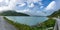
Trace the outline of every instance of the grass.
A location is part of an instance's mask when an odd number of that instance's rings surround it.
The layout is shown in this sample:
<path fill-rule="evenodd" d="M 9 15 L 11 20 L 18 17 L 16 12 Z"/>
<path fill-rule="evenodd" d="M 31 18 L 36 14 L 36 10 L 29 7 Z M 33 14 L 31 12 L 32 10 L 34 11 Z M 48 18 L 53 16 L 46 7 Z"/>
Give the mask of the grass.
<path fill-rule="evenodd" d="M 55 23 L 55 20 L 53 19 L 49 19 L 46 21 L 35 26 L 30 26 L 23 24 L 18 23 L 10 20 L 5 17 L 3 17 L 7 22 L 13 25 L 19 30 L 46 30 L 46 28 L 53 27 L 54 27 Z M 52 28 L 51 30 L 53 30 Z"/>

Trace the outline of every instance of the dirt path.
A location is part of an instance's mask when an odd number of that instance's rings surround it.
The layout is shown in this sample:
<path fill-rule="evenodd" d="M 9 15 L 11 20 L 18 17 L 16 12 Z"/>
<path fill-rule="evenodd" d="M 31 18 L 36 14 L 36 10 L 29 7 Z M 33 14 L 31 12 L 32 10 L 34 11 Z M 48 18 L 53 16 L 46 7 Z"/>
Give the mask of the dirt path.
<path fill-rule="evenodd" d="M 16 30 L 16 28 L 12 25 L 7 22 L 3 19 L 3 16 L 0 16 L 0 30 Z"/>

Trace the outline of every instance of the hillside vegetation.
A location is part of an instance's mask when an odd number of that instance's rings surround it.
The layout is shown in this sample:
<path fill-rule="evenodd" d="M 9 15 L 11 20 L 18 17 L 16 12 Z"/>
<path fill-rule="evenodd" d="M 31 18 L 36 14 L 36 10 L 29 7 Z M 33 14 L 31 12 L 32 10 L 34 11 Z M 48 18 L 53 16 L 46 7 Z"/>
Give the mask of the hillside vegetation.
<path fill-rule="evenodd" d="M 0 12 L 0 16 L 30 16 L 28 14 L 20 13 L 19 13 L 15 11 L 5 11 L 1 13 Z"/>
<path fill-rule="evenodd" d="M 54 13 L 49 16 L 50 17 L 56 17 L 60 16 L 60 8 L 59 10 L 54 12 Z"/>

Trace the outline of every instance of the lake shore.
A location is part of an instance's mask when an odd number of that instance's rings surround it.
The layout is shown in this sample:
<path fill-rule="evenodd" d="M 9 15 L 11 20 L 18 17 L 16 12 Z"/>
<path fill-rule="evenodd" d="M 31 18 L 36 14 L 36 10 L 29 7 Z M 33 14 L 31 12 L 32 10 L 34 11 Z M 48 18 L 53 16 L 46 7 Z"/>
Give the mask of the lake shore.
<path fill-rule="evenodd" d="M 46 21 L 33 27 L 26 25 L 15 22 L 10 20 L 5 17 L 3 18 L 9 23 L 13 25 L 19 30 L 42 30 L 50 27 L 54 27 L 55 24 L 55 20 L 51 19 L 49 19 Z M 42 25 L 42 26 L 41 27 L 41 25 Z"/>

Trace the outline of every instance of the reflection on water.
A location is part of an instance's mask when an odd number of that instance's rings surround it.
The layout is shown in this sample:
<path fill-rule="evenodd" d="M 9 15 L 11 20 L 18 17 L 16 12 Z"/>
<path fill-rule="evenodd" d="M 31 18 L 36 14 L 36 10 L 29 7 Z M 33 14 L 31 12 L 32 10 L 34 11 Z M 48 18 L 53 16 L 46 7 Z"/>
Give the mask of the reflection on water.
<path fill-rule="evenodd" d="M 31 25 L 29 26 L 34 25 L 35 25 L 42 22 L 46 21 L 48 18 L 46 17 L 36 17 L 24 16 L 5 16 L 15 22 L 17 22 L 22 24 Z"/>

